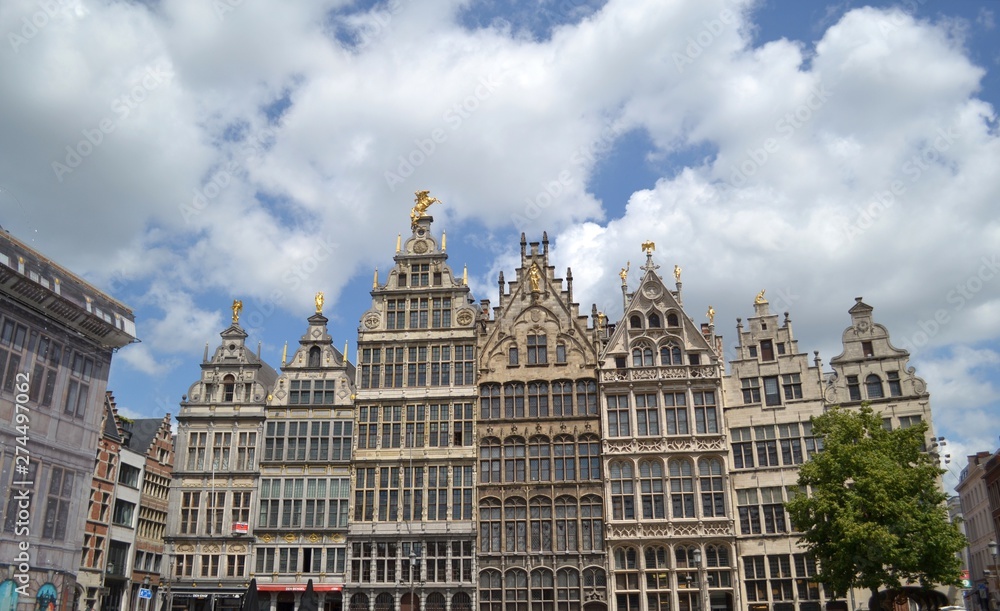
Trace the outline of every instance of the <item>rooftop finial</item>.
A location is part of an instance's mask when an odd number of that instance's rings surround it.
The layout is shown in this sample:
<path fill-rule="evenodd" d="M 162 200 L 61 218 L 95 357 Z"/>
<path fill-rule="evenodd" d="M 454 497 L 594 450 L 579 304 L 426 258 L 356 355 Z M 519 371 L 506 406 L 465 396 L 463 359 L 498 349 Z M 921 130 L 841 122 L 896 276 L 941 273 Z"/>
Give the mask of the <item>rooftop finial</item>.
<path fill-rule="evenodd" d="M 415 230 L 418 220 L 427 216 L 426 211 L 433 203 L 443 203 L 436 198 L 429 196 L 429 190 L 415 191 L 415 204 L 411 211 L 411 227 Z"/>
<path fill-rule="evenodd" d="M 322 314 L 322 312 L 324 301 L 324 293 L 321 291 L 316 293 L 315 300 L 316 314 Z"/>
<path fill-rule="evenodd" d="M 241 300 L 235 298 L 232 305 L 232 322 L 234 325 L 238 324 L 240 314 L 243 308 L 243 304 Z"/>

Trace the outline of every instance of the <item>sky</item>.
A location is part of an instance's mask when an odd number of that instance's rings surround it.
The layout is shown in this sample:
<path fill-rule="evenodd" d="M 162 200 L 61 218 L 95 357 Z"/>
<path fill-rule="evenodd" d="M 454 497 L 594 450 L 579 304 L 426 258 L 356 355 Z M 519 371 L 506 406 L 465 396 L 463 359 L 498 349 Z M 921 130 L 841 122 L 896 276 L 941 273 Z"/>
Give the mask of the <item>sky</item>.
<path fill-rule="evenodd" d="M 1000 128 L 1000 44 L 997 0 L 807 3 L 790 0 L 389 0 L 384 2 L 241 0 L 189 1 L 3 0 L 0 17 L 0 226 L 133 308 L 141 342 L 117 352 L 109 385 L 124 413 L 145 418 L 173 412 L 198 375 L 205 344 L 217 346 L 236 297 L 244 302 L 243 325 L 267 362 L 278 367 L 284 342 L 297 345 L 318 290 L 326 294 L 325 314 L 338 349 L 348 342 L 353 360 L 359 318 L 369 306 L 373 269 L 390 269 L 397 234 L 408 232 L 414 190 L 427 189 L 444 203 L 433 206 L 434 232 L 447 231 L 450 263 L 457 272 L 467 265 L 475 298 L 497 300 L 497 274 L 515 269 L 521 231 L 531 242 L 547 230 L 558 275 L 572 267 L 575 296 L 585 313 L 593 302 L 613 320 L 621 314 L 619 270 L 629 262 L 637 280 L 642 241 L 653 240 L 662 275 L 682 266 L 686 310 L 699 323 L 711 304 L 730 359 L 737 317 L 750 317 L 754 295 L 766 288 L 772 312 L 789 311 L 801 350 L 836 357 L 855 297 L 862 296 L 929 386 L 936 434 L 947 438 L 952 481 L 970 453 L 997 448 L 1000 374 Z"/>

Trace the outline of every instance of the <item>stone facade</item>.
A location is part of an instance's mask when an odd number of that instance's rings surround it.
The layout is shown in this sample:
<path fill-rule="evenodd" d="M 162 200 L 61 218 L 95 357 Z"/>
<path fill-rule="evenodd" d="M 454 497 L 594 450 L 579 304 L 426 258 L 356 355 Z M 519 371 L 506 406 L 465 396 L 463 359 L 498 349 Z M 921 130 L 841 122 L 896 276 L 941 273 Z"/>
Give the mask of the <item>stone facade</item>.
<path fill-rule="evenodd" d="M 623 272 L 624 315 L 616 325 L 601 355 L 600 397 L 603 408 L 603 454 L 608 512 L 607 540 L 611 595 L 616 610 L 693 611 L 705 608 L 734 609 L 736 556 L 731 508 L 726 483 L 728 479 L 726 432 L 723 414 L 722 363 L 719 357 L 721 339 L 715 335 L 713 326 L 699 327 L 683 309 L 679 272 L 674 291 L 663 284 L 649 248 L 637 288 L 629 294 Z"/>
<path fill-rule="evenodd" d="M 489 302 L 484 300 L 478 324 L 479 372 L 479 410 L 477 428 L 479 464 L 477 499 L 479 523 L 478 542 L 479 610 L 528 609 L 607 609 L 606 549 L 604 539 L 605 493 L 599 454 L 601 429 L 597 380 L 598 332 L 573 300 L 571 269 L 562 280 L 549 263 L 547 237 L 528 246 L 522 233 L 520 261 L 515 280 L 505 283 L 502 272 L 499 279 L 499 301 L 490 318 Z"/>
<path fill-rule="evenodd" d="M 250 519 L 259 489 L 259 446 L 264 433 L 265 403 L 277 377 L 276 372 L 245 344 L 246 332 L 238 325 L 238 311 L 234 313 L 232 325 L 221 333 L 222 341 L 209 359 L 207 346 L 200 379 L 193 384 L 181 404 L 177 420 L 176 458 L 169 496 L 170 511 L 167 524 L 165 542 L 171 557 L 170 573 L 172 585 L 168 607 L 193 611 L 237 608 L 250 579 L 249 560 L 252 556 L 252 539 L 240 521 Z"/>
<path fill-rule="evenodd" d="M 353 611 L 377 610 L 444 609 L 468 611 L 476 604 L 474 492 L 475 446 L 475 312 L 466 283 L 448 267 L 443 235 L 440 242 L 431 234 L 432 217 L 415 213 L 409 239 L 397 242 L 395 264 L 383 284 L 373 281 L 371 308 L 361 316 L 358 339 L 359 359 L 355 407 L 357 443 L 353 459 L 353 501 L 348 530 L 348 570 L 345 597 Z"/>
<path fill-rule="evenodd" d="M 311 578 L 320 597 L 320 608 L 330 611 L 340 611 L 346 568 L 346 543 L 354 421 L 353 405 L 355 369 L 333 345 L 326 326 L 328 319 L 322 315 L 320 302 L 291 358 L 282 363 L 282 371 L 268 397 L 262 451 L 259 456 L 260 474 L 258 510 L 253 516 L 247 512 L 235 523 L 245 527 L 251 522 L 254 539 L 254 563 L 250 570 L 257 579 L 262 609 L 277 609 L 300 604 L 296 592 L 305 590 L 307 580 Z"/>

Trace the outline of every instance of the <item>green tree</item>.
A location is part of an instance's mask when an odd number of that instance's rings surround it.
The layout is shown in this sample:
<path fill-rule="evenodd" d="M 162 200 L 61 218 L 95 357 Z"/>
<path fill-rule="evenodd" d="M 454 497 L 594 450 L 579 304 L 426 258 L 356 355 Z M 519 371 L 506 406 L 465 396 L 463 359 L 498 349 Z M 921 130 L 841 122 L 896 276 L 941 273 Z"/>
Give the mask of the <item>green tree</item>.
<path fill-rule="evenodd" d="M 813 432 L 823 440 L 823 449 L 801 467 L 798 486 L 808 487 L 809 494 L 798 494 L 786 504 L 794 526 L 803 533 L 802 542 L 819 563 L 819 578 L 834 595 L 842 596 L 851 588 L 865 588 L 876 596 L 880 588 L 894 589 L 907 583 L 930 587 L 936 584 L 959 585 L 961 564 L 957 554 L 967 544 L 957 525 L 950 522 L 945 502 L 947 497 L 939 487 L 940 468 L 935 457 L 924 451 L 927 423 L 891 431 L 884 429 L 881 417 L 865 404 L 858 411 L 836 407 L 813 419 Z"/>

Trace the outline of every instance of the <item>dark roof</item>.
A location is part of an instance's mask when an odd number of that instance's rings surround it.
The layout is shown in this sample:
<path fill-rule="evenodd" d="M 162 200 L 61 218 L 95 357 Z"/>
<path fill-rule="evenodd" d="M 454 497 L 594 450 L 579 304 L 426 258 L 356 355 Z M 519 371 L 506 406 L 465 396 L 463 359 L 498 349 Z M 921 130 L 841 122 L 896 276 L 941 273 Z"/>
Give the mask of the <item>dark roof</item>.
<path fill-rule="evenodd" d="M 131 435 L 126 442 L 126 447 L 142 454 L 147 454 L 149 448 L 156 436 L 163 422 L 163 419 L 137 419 L 125 425 L 131 433 Z"/>
<path fill-rule="evenodd" d="M 103 436 L 117 441 L 121 441 L 118 428 L 116 422 L 116 418 L 111 404 L 106 400 L 104 404 L 105 412 Z"/>

